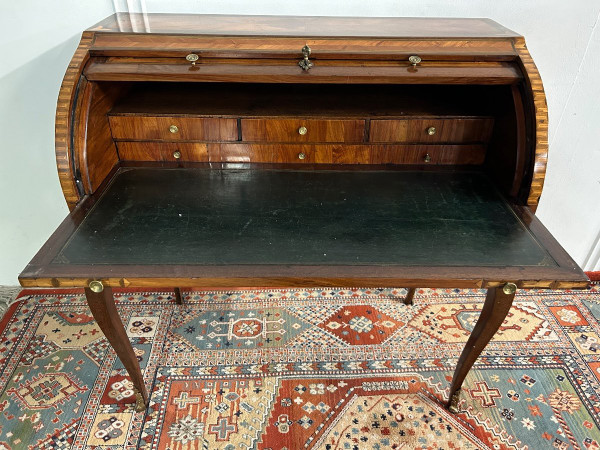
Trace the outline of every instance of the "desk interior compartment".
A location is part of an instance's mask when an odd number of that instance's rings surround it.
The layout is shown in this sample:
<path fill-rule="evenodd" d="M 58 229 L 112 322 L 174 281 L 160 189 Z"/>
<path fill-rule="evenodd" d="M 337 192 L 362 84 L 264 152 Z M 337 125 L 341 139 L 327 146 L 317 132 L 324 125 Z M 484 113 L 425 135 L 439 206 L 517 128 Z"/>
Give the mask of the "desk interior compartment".
<path fill-rule="evenodd" d="M 515 105 L 520 96 L 518 87 L 503 85 L 424 85 L 260 83 L 189 83 L 84 81 L 80 95 L 82 102 L 87 102 L 87 108 L 82 108 L 77 121 L 82 128 L 87 124 L 87 133 L 80 136 L 74 148 L 82 192 L 94 193 L 116 168 L 130 164 L 170 164 L 178 167 L 195 162 L 228 163 L 284 164 L 310 166 L 315 170 L 333 165 L 399 165 L 431 171 L 437 167 L 471 167 L 486 173 L 506 195 L 517 197 L 524 194 L 532 163 L 522 149 L 525 130 Z"/>

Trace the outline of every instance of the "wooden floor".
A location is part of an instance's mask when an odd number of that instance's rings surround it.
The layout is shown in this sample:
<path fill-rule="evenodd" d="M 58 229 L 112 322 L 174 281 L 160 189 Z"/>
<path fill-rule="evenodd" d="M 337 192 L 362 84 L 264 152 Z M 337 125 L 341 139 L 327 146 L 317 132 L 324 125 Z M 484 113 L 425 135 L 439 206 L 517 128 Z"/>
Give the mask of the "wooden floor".
<path fill-rule="evenodd" d="M 557 266 L 554 261 L 521 222 L 483 174 L 466 172 L 290 170 L 178 169 L 131 168 L 120 172 L 101 198 L 55 258 L 53 264 L 181 264 L 204 265 L 255 264 L 381 265 L 498 266 Z"/>

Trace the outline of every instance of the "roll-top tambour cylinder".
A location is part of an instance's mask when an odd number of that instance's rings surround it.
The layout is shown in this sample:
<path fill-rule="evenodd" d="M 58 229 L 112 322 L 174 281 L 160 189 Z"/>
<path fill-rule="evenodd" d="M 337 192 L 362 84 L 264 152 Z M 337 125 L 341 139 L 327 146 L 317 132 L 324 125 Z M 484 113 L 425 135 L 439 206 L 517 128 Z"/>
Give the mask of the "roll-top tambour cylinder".
<path fill-rule="evenodd" d="M 347 164 L 474 165 L 486 171 L 508 197 L 535 210 L 543 185 L 547 147 L 546 107 L 541 80 L 522 37 L 493 22 L 476 19 L 428 19 L 374 18 L 353 19 L 351 24 L 346 18 L 314 18 L 301 30 L 283 18 L 255 18 L 255 31 L 240 31 L 234 16 L 224 20 L 207 16 L 179 16 L 176 28 L 162 15 L 149 15 L 150 30 L 129 34 L 112 17 L 85 32 L 62 84 L 57 111 L 56 151 L 60 182 L 71 209 L 81 198 L 96 191 L 118 167 L 130 161 L 180 164 L 196 162 L 301 163 L 306 165 Z M 306 54 L 313 65 L 306 71 L 297 64 Z M 405 86 L 420 90 L 417 99 L 401 92 Z M 278 93 L 270 96 L 261 86 Z M 173 142 L 183 144 L 175 150 Z M 138 106 L 130 108 L 135 98 Z M 465 95 L 456 95 L 463 88 Z"/>

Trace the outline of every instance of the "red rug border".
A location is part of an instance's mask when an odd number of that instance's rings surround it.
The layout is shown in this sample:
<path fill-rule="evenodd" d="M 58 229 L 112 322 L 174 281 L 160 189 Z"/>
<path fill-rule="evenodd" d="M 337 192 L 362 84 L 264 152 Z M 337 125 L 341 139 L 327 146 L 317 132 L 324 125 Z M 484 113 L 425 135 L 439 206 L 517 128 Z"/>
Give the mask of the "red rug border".
<path fill-rule="evenodd" d="M 15 312 L 21 301 L 15 301 L 14 303 L 9 306 L 2 317 L 0 321 L 0 333 L 3 333 L 8 325 Z"/>
<path fill-rule="evenodd" d="M 600 271 L 587 271 L 589 272 L 585 272 L 589 279 L 595 284 L 596 284 L 600 283 Z"/>

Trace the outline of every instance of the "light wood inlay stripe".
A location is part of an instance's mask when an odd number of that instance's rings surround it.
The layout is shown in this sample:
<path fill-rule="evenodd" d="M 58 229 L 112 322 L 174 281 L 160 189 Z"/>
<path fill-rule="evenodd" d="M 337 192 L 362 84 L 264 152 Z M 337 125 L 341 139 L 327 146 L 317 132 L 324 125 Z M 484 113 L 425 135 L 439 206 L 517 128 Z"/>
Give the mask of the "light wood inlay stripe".
<path fill-rule="evenodd" d="M 536 133 L 535 140 L 535 156 L 534 169 L 531 186 L 527 202 L 528 206 L 535 208 L 538 204 L 542 191 L 546 172 L 548 152 L 548 110 L 542 81 L 538 70 L 527 48 L 523 38 L 517 38 L 514 44 L 525 70 L 525 74 L 531 87 L 535 112 Z"/>

